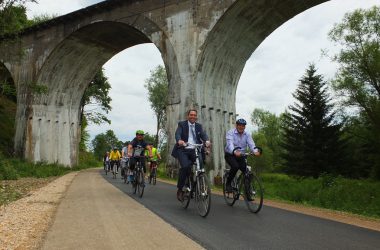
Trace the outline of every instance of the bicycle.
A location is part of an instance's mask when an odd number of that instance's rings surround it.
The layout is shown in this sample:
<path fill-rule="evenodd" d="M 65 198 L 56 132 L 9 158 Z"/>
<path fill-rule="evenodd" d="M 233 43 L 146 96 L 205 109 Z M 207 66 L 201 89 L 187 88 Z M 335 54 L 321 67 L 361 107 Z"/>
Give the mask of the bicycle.
<path fill-rule="evenodd" d="M 124 180 L 124 183 L 129 183 L 128 178 L 130 170 L 129 169 L 129 158 L 125 158 L 122 160 L 121 175 Z"/>
<path fill-rule="evenodd" d="M 117 161 L 113 160 L 114 161 L 111 161 L 112 176 L 113 179 L 116 179 L 117 175 L 117 163 L 118 165 Z"/>
<path fill-rule="evenodd" d="M 156 185 L 157 173 L 158 161 L 151 161 L 150 171 L 149 180 L 149 184 L 151 184 Z"/>
<path fill-rule="evenodd" d="M 238 178 L 235 176 L 231 183 L 233 191 L 228 193 L 226 190 L 226 183 L 230 170 L 228 169 L 224 170 L 223 183 L 223 193 L 225 201 L 229 206 L 233 206 L 237 200 L 241 197 L 242 195 L 249 211 L 253 213 L 257 213 L 261 210 L 263 202 L 263 191 L 260 179 L 258 177 L 252 170 L 251 166 L 246 165 L 247 169 L 246 173 L 241 173 Z M 243 156 L 247 165 L 247 157 L 252 154 L 246 152 Z M 242 189 L 244 185 L 244 190 Z"/>
<path fill-rule="evenodd" d="M 133 171 L 132 170 L 133 176 L 133 180 L 131 180 L 132 188 L 133 193 L 136 194 L 136 191 L 141 199 L 142 195 L 143 196 L 145 186 L 144 171 L 140 161 L 137 161 L 135 165 L 135 167 Z M 136 157 L 136 156 L 133 158 L 141 158 L 146 156 Z"/>
<path fill-rule="evenodd" d="M 183 200 L 181 203 L 183 208 L 185 209 L 188 207 L 194 193 L 195 193 L 195 203 L 197 204 L 197 208 L 198 212 L 201 217 L 206 217 L 210 211 L 211 201 L 211 192 L 210 183 L 206 175 L 205 171 L 203 167 L 203 162 L 201 156 L 201 150 L 204 144 L 194 144 L 188 143 L 189 146 L 194 146 L 196 158 L 191 170 L 191 174 L 187 178 L 185 184 L 185 188 L 183 196 Z"/>
<path fill-rule="evenodd" d="M 110 166 L 109 167 L 110 163 L 109 161 L 104 161 L 104 162 L 103 166 L 104 164 L 104 169 L 106 176 L 108 174 Z"/>

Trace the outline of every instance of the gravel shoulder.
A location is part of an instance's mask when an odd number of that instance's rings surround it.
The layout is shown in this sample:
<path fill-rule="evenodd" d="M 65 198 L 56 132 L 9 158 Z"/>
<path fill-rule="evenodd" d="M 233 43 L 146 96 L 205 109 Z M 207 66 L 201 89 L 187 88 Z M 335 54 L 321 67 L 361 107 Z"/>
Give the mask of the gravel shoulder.
<path fill-rule="evenodd" d="M 5 182 L 1 182 L 1 188 L 11 188 L 16 190 L 24 197 L 18 200 L 9 203 L 5 205 L 0 206 L 0 249 L 40 249 L 48 231 L 53 226 L 57 213 L 57 209 L 64 197 L 68 194 L 68 189 L 80 172 L 73 172 L 59 178 L 37 179 L 27 178 L 17 181 Z M 374 230 L 380 231 L 380 220 L 368 218 L 352 214 L 325 209 L 308 207 L 269 200 L 265 200 L 264 205 L 278 208 L 336 221 Z M 160 232 L 156 235 L 161 235 L 161 231 L 164 229 L 176 234 L 181 234 L 168 225 L 148 210 L 141 206 L 131 199 L 120 193 L 123 198 L 123 203 L 129 203 L 129 211 L 141 211 L 140 216 L 144 216 L 160 224 Z M 143 227 L 139 229 L 145 235 L 147 230 L 151 224 L 148 223 Z M 113 188 L 110 184 L 104 183 L 104 190 Z M 174 181 L 160 180 L 173 185 Z M 221 191 L 213 191 L 214 194 L 222 195 Z M 132 218 L 137 214 L 128 215 Z M 195 243 L 194 248 L 200 248 Z M 161 236 L 159 240 L 165 240 Z M 183 240 L 187 241 L 186 236 Z M 115 200 L 121 200 L 120 197 Z M 177 237 L 183 237 L 182 234 Z M 93 177 L 95 178 L 96 170 Z M 131 231 L 130 233 L 137 233 Z"/>
<path fill-rule="evenodd" d="M 2 206 L 0 208 L 0 249 L 36 249 L 40 246 L 41 242 L 51 223 L 59 203 L 64 196 L 68 188 L 78 173 L 74 172 L 54 180 L 42 187 L 35 189 L 30 187 L 25 189 L 32 190 L 27 196 L 18 200 Z M 36 186 L 43 185 L 43 181 L 37 182 Z M 34 183 L 30 179 L 27 183 Z"/>

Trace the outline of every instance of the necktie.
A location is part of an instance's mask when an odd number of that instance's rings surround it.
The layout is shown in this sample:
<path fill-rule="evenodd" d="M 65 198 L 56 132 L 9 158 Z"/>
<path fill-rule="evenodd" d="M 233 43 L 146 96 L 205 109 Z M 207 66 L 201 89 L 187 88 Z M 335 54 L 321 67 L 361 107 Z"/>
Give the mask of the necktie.
<path fill-rule="evenodd" d="M 197 143 L 196 133 L 195 132 L 195 128 L 194 124 L 189 125 L 191 126 L 191 130 L 194 142 Z"/>

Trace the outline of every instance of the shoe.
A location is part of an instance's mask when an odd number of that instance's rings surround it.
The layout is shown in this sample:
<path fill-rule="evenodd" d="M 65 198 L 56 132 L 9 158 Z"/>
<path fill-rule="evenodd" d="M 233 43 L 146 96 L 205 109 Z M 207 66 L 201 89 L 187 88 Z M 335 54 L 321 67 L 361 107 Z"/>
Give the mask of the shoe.
<path fill-rule="evenodd" d="M 255 193 L 254 191 L 247 191 L 246 195 L 246 199 L 249 201 L 254 201 Z"/>
<path fill-rule="evenodd" d="M 225 191 L 229 193 L 233 192 L 233 188 L 232 188 L 231 184 L 226 184 L 226 188 Z"/>
<path fill-rule="evenodd" d="M 183 202 L 184 201 L 183 192 L 182 190 L 178 189 L 177 194 L 177 199 L 181 202 Z"/>

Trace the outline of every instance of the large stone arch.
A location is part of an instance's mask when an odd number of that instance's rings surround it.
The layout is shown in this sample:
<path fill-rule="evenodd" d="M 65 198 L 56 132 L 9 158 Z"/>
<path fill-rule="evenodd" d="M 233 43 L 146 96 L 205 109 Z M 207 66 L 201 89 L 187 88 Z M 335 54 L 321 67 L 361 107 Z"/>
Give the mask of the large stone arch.
<path fill-rule="evenodd" d="M 246 62 L 254 51 L 264 40 L 267 36 L 284 23 L 305 10 L 326 1 L 317 0 L 303 1 L 290 0 L 280 1 L 276 0 L 258 1 L 238 0 L 224 13 L 210 32 L 205 43 L 201 54 L 197 62 L 196 85 L 196 101 L 202 112 L 202 119 L 207 121 L 208 127 L 214 144 L 213 159 L 213 163 L 216 173 L 222 175 L 222 171 L 225 166 L 223 155 L 224 135 L 227 129 L 232 128 L 236 115 L 236 110 L 235 106 L 237 85 Z"/>
<path fill-rule="evenodd" d="M 254 50 L 272 31 L 297 14 L 327 0 L 311 0 L 307 1 L 289 0 L 235 0 L 215 1 L 211 0 L 197 1 L 186 0 L 182 1 L 172 0 L 161 1 L 139 0 L 124 1 L 108 0 L 54 19 L 29 29 L 20 34 L 20 39 L 15 43 L 0 43 L 0 60 L 10 64 L 18 90 L 17 128 L 15 138 L 15 151 L 33 161 L 43 160 L 71 165 L 76 163 L 76 148 L 74 144 L 77 137 L 74 127 L 78 124 L 77 112 L 78 99 L 89 80 L 106 60 L 123 48 L 116 44 L 105 35 L 98 34 L 99 31 L 112 32 L 124 31 L 128 34 L 130 27 L 143 37 L 137 42 L 145 42 L 144 37 L 155 44 L 162 54 L 169 80 L 168 135 L 168 143 L 170 147 L 174 145 L 174 133 L 178 119 L 184 118 L 187 109 L 193 107 L 201 109 L 200 121 L 204 124 L 214 143 L 212 169 L 220 170 L 220 165 L 224 165 L 223 156 L 224 131 L 231 126 L 235 115 L 235 96 L 237 84 L 246 61 Z M 69 141 L 59 141 L 59 146 L 38 138 L 65 131 L 60 137 L 68 136 Z M 34 84 L 40 84 L 47 87 L 51 92 L 35 94 L 29 86 Z M 52 148 L 61 152 L 61 146 L 65 147 L 65 156 L 43 152 Z M 54 122 L 63 122 L 62 129 L 58 126 L 48 125 L 43 120 L 53 121 L 51 117 L 59 117 Z M 83 72 L 76 71 L 69 58 L 79 58 L 77 63 L 82 67 Z M 126 42 L 129 38 L 122 36 L 121 41 Z M 17 57 L 12 55 L 20 51 L 23 52 Z M 62 74 L 66 68 L 69 75 Z M 74 122 L 72 129 L 66 127 Z M 171 157 L 169 164 L 175 164 Z M 114 27 L 107 31 L 110 24 Z M 84 61 L 91 61 L 87 66 Z M 7 38 L 1 37 L 2 42 Z M 98 57 L 93 56 L 98 53 Z"/>
<path fill-rule="evenodd" d="M 77 30 L 67 37 L 49 54 L 36 75 L 35 84 L 46 87 L 47 91 L 29 98 L 30 102 L 23 107 L 27 114 L 25 144 L 25 154 L 26 158 L 37 161 L 57 162 L 66 165 L 74 165 L 77 161 L 77 155 L 80 132 L 79 110 L 81 99 L 88 85 L 101 66 L 116 54 L 123 50 L 138 44 L 154 42 L 160 50 L 171 51 L 170 44 L 162 41 L 162 32 L 146 34 L 126 23 L 110 21 L 102 21 L 89 24 Z M 167 72 L 175 71 L 175 67 L 172 62 L 164 64 L 171 69 Z"/>

